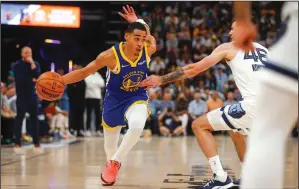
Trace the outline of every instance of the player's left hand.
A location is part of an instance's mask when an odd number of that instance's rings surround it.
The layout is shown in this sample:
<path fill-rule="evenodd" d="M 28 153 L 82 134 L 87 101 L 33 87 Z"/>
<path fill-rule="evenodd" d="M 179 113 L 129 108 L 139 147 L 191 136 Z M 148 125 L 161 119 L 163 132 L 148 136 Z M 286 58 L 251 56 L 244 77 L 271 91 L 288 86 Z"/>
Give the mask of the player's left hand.
<path fill-rule="evenodd" d="M 153 88 L 158 86 L 162 84 L 162 82 L 161 77 L 154 75 L 152 75 L 148 77 L 139 84 L 140 87 L 146 87 L 146 90 L 150 88 Z"/>
<path fill-rule="evenodd" d="M 138 18 L 136 15 L 132 6 L 127 5 L 125 6 L 127 7 L 123 6 L 123 11 L 124 9 L 125 14 L 124 14 L 120 12 L 119 11 L 119 15 L 125 19 L 130 23 L 135 22 Z"/>

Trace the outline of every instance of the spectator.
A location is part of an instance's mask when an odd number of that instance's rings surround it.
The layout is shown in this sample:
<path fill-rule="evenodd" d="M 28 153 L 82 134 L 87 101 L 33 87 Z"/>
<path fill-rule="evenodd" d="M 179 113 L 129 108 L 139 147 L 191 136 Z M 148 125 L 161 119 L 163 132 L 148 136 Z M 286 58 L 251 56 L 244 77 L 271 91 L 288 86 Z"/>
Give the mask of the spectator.
<path fill-rule="evenodd" d="M 156 31 L 157 28 L 164 28 L 164 12 L 160 6 L 157 6 L 151 15 L 152 23 L 152 30 L 155 31 Z"/>
<path fill-rule="evenodd" d="M 91 119 L 92 113 L 94 110 L 95 119 L 96 119 L 95 123 L 96 127 L 96 135 L 99 136 L 103 136 L 103 134 L 101 124 L 101 117 L 102 113 L 101 110 L 102 90 L 105 86 L 105 84 L 104 80 L 101 75 L 97 72 L 95 72 L 83 80 L 85 80 L 86 88 L 85 95 L 86 105 L 87 117 L 86 126 L 87 130 L 85 133 L 86 136 L 91 136 Z"/>
<path fill-rule="evenodd" d="M 180 50 L 180 57 L 187 60 L 188 61 L 190 59 L 192 59 L 192 55 L 188 45 L 186 44 L 184 44 L 182 50 Z"/>
<path fill-rule="evenodd" d="M 179 21 L 177 16 L 176 16 L 174 12 L 170 12 L 169 14 L 170 15 L 165 18 L 165 23 L 166 27 L 172 26 L 176 26 L 174 27 L 177 28 L 178 24 Z"/>
<path fill-rule="evenodd" d="M 203 22 L 204 24 L 204 18 L 198 13 L 192 18 L 191 22 L 191 26 L 194 28 L 198 28 Z"/>
<path fill-rule="evenodd" d="M 146 125 L 151 131 L 153 135 L 156 134 L 158 135 L 159 134 L 158 119 L 157 115 L 158 109 L 159 108 L 161 103 L 160 101 L 156 99 L 156 93 L 152 91 L 150 91 L 149 94 L 149 100 L 148 105 L 151 113 L 147 120 Z"/>
<path fill-rule="evenodd" d="M 164 91 L 163 97 L 163 101 L 161 103 L 160 110 L 163 111 L 168 108 L 170 108 L 172 110 L 176 109 L 175 108 L 175 103 L 171 100 L 171 96 L 170 92 Z"/>
<path fill-rule="evenodd" d="M 44 111 L 45 108 L 48 103 L 47 101 L 41 100 L 40 100 L 38 104 L 38 116 L 40 135 L 40 139 L 41 143 L 51 143 L 53 141 L 53 137 L 50 136 L 49 129 L 49 121 L 51 120 L 48 120 L 46 115 Z"/>
<path fill-rule="evenodd" d="M 1 143 L 4 144 L 11 144 L 13 141 L 14 120 L 14 119 L 16 115 L 8 106 L 8 102 L 6 94 L 7 88 L 6 84 L 1 82 L 1 126 L 2 124 L 1 133 L 2 138 Z"/>
<path fill-rule="evenodd" d="M 30 118 L 31 134 L 33 138 L 34 148 L 34 153 L 41 153 L 44 151 L 40 147 L 39 136 L 38 121 L 37 117 L 38 103 L 38 99 L 35 90 L 35 82 L 40 74 L 40 68 L 39 63 L 33 60 L 32 55 L 32 51 L 30 47 L 26 46 L 21 49 L 21 53 L 22 59 L 17 61 L 14 65 L 13 70 L 15 78 L 16 91 L 17 97 L 17 114 L 15 122 L 15 147 L 14 149 L 15 153 L 22 153 L 26 152 L 21 148 L 21 141 L 22 123 L 26 112 L 30 113 Z"/>
<path fill-rule="evenodd" d="M 164 40 L 160 37 L 158 32 L 155 32 L 153 35 L 156 41 L 156 51 L 153 57 L 158 56 L 165 58 L 164 45 Z"/>
<path fill-rule="evenodd" d="M 10 109 L 15 113 L 17 113 L 16 102 L 17 100 L 16 91 L 14 86 L 13 86 L 9 87 L 9 88 L 6 93 L 6 95 L 8 99 L 8 105 L 9 109 Z"/>
<path fill-rule="evenodd" d="M 224 103 L 225 107 L 227 105 L 231 105 L 236 103 L 237 101 L 234 100 L 234 96 L 233 92 L 229 91 L 227 94 L 227 99 Z"/>
<path fill-rule="evenodd" d="M 201 100 L 201 96 L 200 91 L 199 93 L 198 91 L 194 93 L 194 100 L 192 100 L 189 104 L 188 108 L 188 112 L 192 118 L 193 119 L 195 119 L 204 114 L 207 113 L 208 110 L 207 105 L 205 101 Z"/>
<path fill-rule="evenodd" d="M 211 96 L 212 97 L 208 99 L 207 102 L 208 112 L 209 112 L 216 109 L 221 108 L 223 106 L 223 102 L 218 96 L 218 91 L 215 90 L 215 92 L 214 90 Z"/>
<path fill-rule="evenodd" d="M 199 38 L 201 39 L 200 42 L 200 43 L 208 48 L 211 48 L 212 44 L 212 39 L 211 41 L 210 34 L 208 32 L 204 32 L 203 37 Z"/>
<path fill-rule="evenodd" d="M 202 80 L 199 81 L 199 86 L 195 87 L 195 91 L 196 91 L 200 92 L 201 95 L 204 95 L 205 89 L 204 81 Z"/>
<path fill-rule="evenodd" d="M 178 14 L 178 2 L 172 2 L 172 4 L 168 5 L 165 10 L 166 13 L 168 14 L 175 13 L 173 14 Z"/>
<path fill-rule="evenodd" d="M 11 70 L 9 70 L 8 79 L 8 84 L 9 86 L 14 83 L 15 78 L 14 80 L 14 74 L 12 69 L 14 64 L 16 63 L 14 62 L 12 62 L 11 65 Z"/>
<path fill-rule="evenodd" d="M 216 77 L 215 76 L 212 72 L 212 69 L 210 69 L 206 71 L 205 74 L 205 86 L 210 87 L 208 88 L 212 90 L 216 89 L 217 85 Z"/>
<path fill-rule="evenodd" d="M 156 56 L 152 62 L 151 61 L 150 67 L 150 71 L 154 74 L 159 75 L 163 73 L 164 73 L 165 66 L 165 62 L 160 58 L 162 57 L 157 56 L 157 58 Z"/>
<path fill-rule="evenodd" d="M 183 67 L 189 64 L 192 64 L 193 62 L 191 58 L 191 57 L 188 56 L 188 54 L 184 54 L 181 59 L 182 60 L 178 61 L 178 65 L 179 67 Z"/>
<path fill-rule="evenodd" d="M 175 50 L 175 52 L 178 46 L 178 40 L 176 34 L 175 28 L 174 27 L 170 27 L 170 28 L 166 35 L 166 42 L 167 50 L 168 52 L 172 50 Z"/>
<path fill-rule="evenodd" d="M 180 32 L 178 34 L 179 40 L 182 41 L 190 41 L 191 39 L 191 37 L 189 27 L 185 26 L 186 27 L 182 27 Z"/>
<path fill-rule="evenodd" d="M 224 73 L 225 66 L 220 64 L 216 66 L 218 67 L 217 68 L 215 74 L 216 79 L 217 83 L 217 87 L 216 88 L 219 92 L 224 93 L 226 89 L 225 90 L 225 86 L 227 86 L 228 82 L 228 77 L 226 73 Z"/>
<path fill-rule="evenodd" d="M 206 101 L 211 98 L 209 97 L 211 96 L 210 93 L 210 88 L 209 87 L 205 87 L 204 90 L 204 94 L 202 94 L 202 98 L 205 102 Z"/>
<path fill-rule="evenodd" d="M 208 56 L 207 52 L 206 54 L 207 50 L 206 47 L 203 45 L 201 45 L 199 51 L 197 50 L 195 51 L 194 56 L 195 61 L 199 61 Z"/>
<path fill-rule="evenodd" d="M 68 87 L 67 91 L 69 95 L 70 111 L 70 125 L 72 126 L 71 130 L 75 130 L 74 131 L 75 136 L 83 137 L 85 134 L 83 130 L 84 128 L 84 120 L 83 115 L 84 117 L 85 101 L 85 90 L 86 86 L 84 80 L 82 80 L 82 81 L 68 85 Z M 74 70 L 76 70 L 82 68 L 82 66 L 78 64 L 74 64 L 73 69 Z"/>
<path fill-rule="evenodd" d="M 67 112 L 69 112 L 69 98 L 67 92 L 67 85 L 65 89 L 65 90 L 62 96 L 59 101 L 59 107 L 63 110 Z M 58 69 L 57 72 L 58 74 L 63 75 L 64 75 L 64 69 Z"/>
<path fill-rule="evenodd" d="M 180 126 L 176 131 L 177 134 L 180 134 L 181 132 L 185 135 L 183 136 L 187 136 L 187 129 L 189 121 L 189 117 L 186 110 L 185 104 L 181 103 L 178 103 L 177 106 L 177 114 L 181 124 L 181 128 Z"/>
<path fill-rule="evenodd" d="M 58 103 L 54 102 L 51 102 L 48 106 L 48 107 L 44 109 L 45 112 L 48 118 L 49 120 L 50 118 L 50 131 L 48 131 L 52 134 L 55 134 L 56 132 L 59 134 L 60 138 L 67 139 L 74 136 L 69 132 L 69 127 L 68 112 L 64 111 L 58 107 Z"/>
<path fill-rule="evenodd" d="M 183 128 L 181 122 L 178 117 L 179 116 L 175 115 L 174 110 L 170 108 L 166 108 L 159 116 L 160 132 L 163 136 L 177 136 L 183 133 Z"/>
<path fill-rule="evenodd" d="M 190 18 L 189 18 L 187 13 L 185 12 L 183 12 L 180 19 L 180 29 L 188 27 L 189 29 Z M 189 34 L 190 36 L 190 33 Z"/>
<path fill-rule="evenodd" d="M 214 49 L 221 44 L 220 41 L 216 35 L 216 34 L 213 33 L 211 37 L 211 48 Z"/>

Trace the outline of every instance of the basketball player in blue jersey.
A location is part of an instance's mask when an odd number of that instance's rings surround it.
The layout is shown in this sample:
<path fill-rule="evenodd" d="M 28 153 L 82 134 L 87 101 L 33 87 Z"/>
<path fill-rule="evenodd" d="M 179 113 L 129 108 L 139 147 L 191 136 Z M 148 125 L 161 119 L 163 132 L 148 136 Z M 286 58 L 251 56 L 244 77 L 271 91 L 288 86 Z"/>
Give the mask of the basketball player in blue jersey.
<path fill-rule="evenodd" d="M 277 41 L 269 50 L 269 57 L 268 61 L 265 65 L 264 73 L 259 83 L 259 92 L 257 100 L 257 117 L 253 120 L 251 128 L 251 134 L 248 141 L 248 149 L 245 157 L 244 166 L 242 172 L 242 177 L 241 188 L 283 188 L 284 178 L 285 151 L 288 136 L 294 124 L 298 118 L 298 24 L 298 2 L 284 2 L 281 15 L 282 27 L 280 28 L 281 34 Z M 250 20 L 251 14 L 251 2 L 235 2 L 235 16 L 238 24 L 237 24 L 234 35 L 238 47 L 244 49 L 252 49 L 252 44 L 247 42 L 255 40 L 256 30 Z"/>
<path fill-rule="evenodd" d="M 145 89 L 139 87 L 139 83 L 146 78 L 149 67 L 150 56 L 156 51 L 156 42 L 153 36 L 150 35 L 150 31 L 148 26 L 142 19 L 138 19 L 132 7 L 123 7 L 125 14 L 118 13 L 130 23 L 125 33 L 125 41 L 115 45 L 109 49 L 99 54 L 97 58 L 83 68 L 64 75 L 63 79 L 66 84 L 74 83 L 84 79 L 89 75 L 106 66 L 107 70 L 106 94 L 104 100 L 103 118 L 102 125 L 104 129 L 104 147 L 107 157 L 108 162 L 103 171 L 101 177 L 103 186 L 110 186 L 115 183 L 117 174 L 121 166 L 122 161 L 139 140 L 149 113 L 147 103 L 148 97 Z M 127 123 L 129 128 L 122 141 L 117 149 L 121 129 Z"/>

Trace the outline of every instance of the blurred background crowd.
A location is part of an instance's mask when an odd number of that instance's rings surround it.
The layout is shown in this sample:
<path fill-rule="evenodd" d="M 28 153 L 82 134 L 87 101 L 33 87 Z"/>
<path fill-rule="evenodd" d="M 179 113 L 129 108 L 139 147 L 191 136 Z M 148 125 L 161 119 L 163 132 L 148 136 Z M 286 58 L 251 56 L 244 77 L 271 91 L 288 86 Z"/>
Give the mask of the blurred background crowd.
<path fill-rule="evenodd" d="M 81 29 L 60 29 L 28 28 L 6 27 L 2 26 L 3 38 L 1 42 L 4 53 L 2 51 L 1 104 L 1 131 L 2 143 L 8 144 L 13 142 L 14 134 L 14 123 L 17 111 L 16 106 L 17 98 L 15 84 L 14 65 L 16 60 L 20 58 L 21 48 L 26 45 L 31 46 L 33 53 L 33 59 L 39 63 L 41 73 L 51 70 L 62 75 L 70 71 L 82 68 L 102 51 L 123 40 L 124 30 L 127 24 L 117 13 L 121 8 L 122 4 L 115 4 L 107 2 L 101 2 L 103 6 L 97 6 L 81 4 L 77 2 L 67 2 L 81 7 Z M 159 75 L 173 71 L 179 67 L 199 61 L 210 54 L 220 44 L 230 41 L 229 34 L 232 22 L 232 2 L 133 2 L 130 3 L 141 18 L 151 27 L 151 31 L 157 42 L 157 52 L 151 57 L 150 72 Z M 180 81 L 167 85 L 149 90 L 149 106 L 151 110 L 151 114 L 147 121 L 144 136 L 149 137 L 153 135 L 166 136 L 175 136 L 192 135 L 191 122 L 201 115 L 227 104 L 231 104 L 242 99 L 230 70 L 224 61 L 193 78 Z M 39 133 L 41 142 L 49 143 L 58 140 L 79 137 L 102 136 L 103 130 L 101 126 L 101 114 L 103 99 L 105 92 L 105 70 L 101 70 L 82 81 L 68 86 L 62 98 L 56 102 L 39 101 L 37 116 L 39 124 Z M 267 47 L 271 46 L 279 34 L 279 24 L 280 6 L 279 2 L 272 3 L 254 2 L 253 7 L 254 17 L 259 29 L 259 34 L 257 42 Z M 32 142 L 30 131 L 30 123 L 28 119 L 31 115 L 27 112 L 22 124 L 22 141 Z M 44 44 L 44 39 L 49 36 L 60 38 L 63 44 L 57 45 Z M 104 6 L 112 6 L 115 11 L 105 11 Z M 18 37 L 18 32 L 29 37 Z M 292 135 L 297 136 L 296 129 Z M 73 64 L 68 64 L 71 59 Z M 125 127 L 122 132 L 126 132 Z"/>

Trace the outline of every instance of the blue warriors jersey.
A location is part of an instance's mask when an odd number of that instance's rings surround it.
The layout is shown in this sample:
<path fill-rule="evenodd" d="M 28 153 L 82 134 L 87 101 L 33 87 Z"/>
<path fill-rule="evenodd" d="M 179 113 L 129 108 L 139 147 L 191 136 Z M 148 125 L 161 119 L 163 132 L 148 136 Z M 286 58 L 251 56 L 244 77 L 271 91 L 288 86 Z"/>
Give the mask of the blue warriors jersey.
<path fill-rule="evenodd" d="M 147 105 L 148 96 L 146 91 L 143 87 L 139 87 L 139 83 L 145 79 L 149 70 L 149 58 L 147 53 L 147 49 L 146 44 L 140 53 L 139 56 L 135 62 L 132 61 L 127 58 L 122 49 L 123 41 L 122 43 L 117 44 L 112 47 L 117 64 L 117 69 L 113 71 L 108 68 L 106 75 L 106 92 L 104 100 L 103 118 L 102 123 L 103 127 L 107 129 L 111 129 L 118 126 L 125 126 L 125 114 L 129 107 L 135 104 L 143 103 Z"/>

